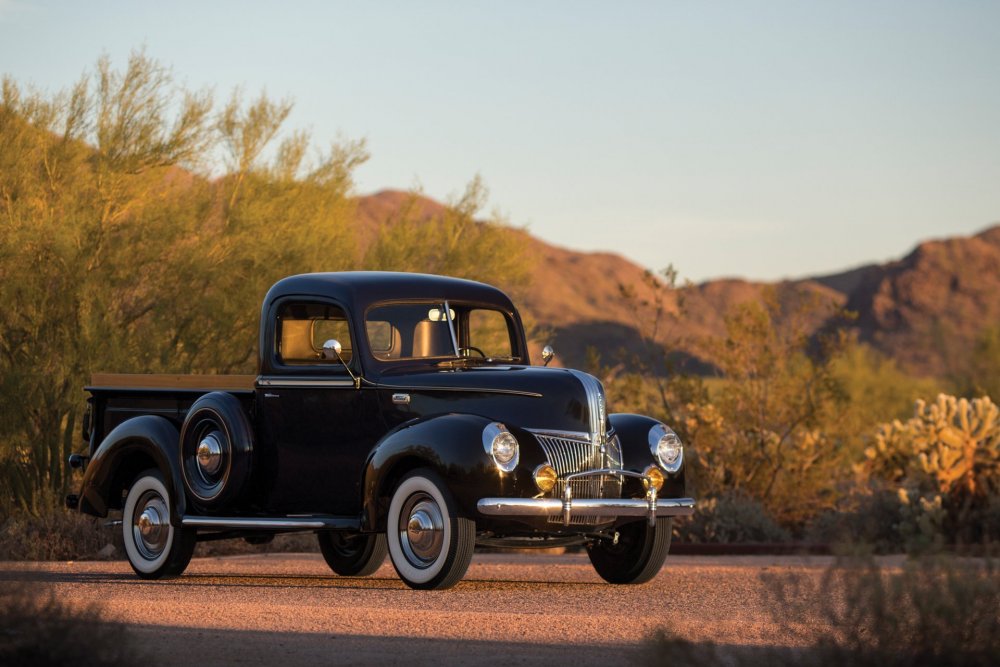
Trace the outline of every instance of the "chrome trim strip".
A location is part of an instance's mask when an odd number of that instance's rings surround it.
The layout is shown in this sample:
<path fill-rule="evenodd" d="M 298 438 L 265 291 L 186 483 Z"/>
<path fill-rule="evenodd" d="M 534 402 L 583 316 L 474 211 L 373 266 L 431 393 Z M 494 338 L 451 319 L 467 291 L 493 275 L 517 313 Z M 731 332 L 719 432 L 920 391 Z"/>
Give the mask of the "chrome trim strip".
<path fill-rule="evenodd" d="M 322 529 L 326 528 L 337 529 L 357 529 L 360 525 L 359 520 L 348 517 L 290 517 L 268 518 L 222 517 L 188 516 L 182 516 L 181 525 L 204 528 L 229 529 Z"/>
<path fill-rule="evenodd" d="M 491 516 L 562 516 L 564 509 L 564 500 L 555 498 L 483 498 L 478 501 L 477 508 L 481 514 Z M 651 503 L 645 499 L 571 499 L 570 510 L 573 516 L 649 516 Z M 684 516 L 693 514 L 695 503 L 693 498 L 674 498 L 670 499 L 656 498 L 652 505 L 657 517 Z"/>
<path fill-rule="evenodd" d="M 262 387 L 285 388 L 312 388 L 335 387 L 349 387 L 353 388 L 355 384 L 353 380 L 345 379 L 319 379 L 315 378 L 271 377 L 266 378 L 262 377 L 257 380 L 257 385 Z"/>
<path fill-rule="evenodd" d="M 460 357 L 455 328 L 450 311 L 450 303 L 445 299 L 444 304 L 445 317 L 449 326 L 449 330 L 454 352 L 456 358 Z"/>
<path fill-rule="evenodd" d="M 588 399 L 588 412 L 591 438 L 594 445 L 602 445 L 607 442 L 606 421 L 606 408 L 605 393 L 602 385 L 596 378 L 589 374 L 576 370 L 569 369 L 569 372 L 574 375 L 583 386 Z"/>
<path fill-rule="evenodd" d="M 412 386 L 383 384 L 379 383 L 376 388 L 397 391 L 444 391 L 472 393 L 485 393 L 515 395 L 536 398 L 541 398 L 543 394 L 534 392 L 510 389 L 485 388 L 465 387 L 433 386 Z"/>

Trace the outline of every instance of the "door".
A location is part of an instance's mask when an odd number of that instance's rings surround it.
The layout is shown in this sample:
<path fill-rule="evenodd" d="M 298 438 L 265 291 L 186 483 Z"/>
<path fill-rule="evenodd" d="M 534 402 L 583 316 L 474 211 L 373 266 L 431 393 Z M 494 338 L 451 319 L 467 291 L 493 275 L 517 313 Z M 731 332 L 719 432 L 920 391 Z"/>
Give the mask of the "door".
<path fill-rule="evenodd" d="M 384 431 L 374 389 L 358 389 L 347 367 L 357 368 L 349 323 L 343 308 L 330 302 L 287 300 L 276 307 L 274 373 L 259 379 L 261 419 L 267 439 L 260 462 L 269 512 L 288 514 L 331 514 L 355 517 L 361 510 L 363 469 L 368 453 Z M 337 339 L 341 346 L 340 356 L 324 348 L 324 342 Z"/>

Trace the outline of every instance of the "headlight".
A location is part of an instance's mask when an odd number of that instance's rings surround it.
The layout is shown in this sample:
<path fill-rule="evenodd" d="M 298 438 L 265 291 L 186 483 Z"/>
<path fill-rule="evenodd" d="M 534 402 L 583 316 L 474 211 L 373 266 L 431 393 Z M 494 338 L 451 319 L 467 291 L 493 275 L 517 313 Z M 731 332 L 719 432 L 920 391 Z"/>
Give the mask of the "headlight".
<path fill-rule="evenodd" d="M 681 440 L 674 431 L 662 424 L 657 424 L 649 430 L 649 442 L 651 453 L 661 467 L 668 472 L 678 472 L 683 462 L 683 446 Z"/>
<path fill-rule="evenodd" d="M 517 466 L 519 459 L 519 445 L 516 439 L 503 424 L 495 422 L 488 425 L 483 432 L 483 445 L 485 450 L 493 459 L 498 468 L 506 472 L 510 472 Z"/>

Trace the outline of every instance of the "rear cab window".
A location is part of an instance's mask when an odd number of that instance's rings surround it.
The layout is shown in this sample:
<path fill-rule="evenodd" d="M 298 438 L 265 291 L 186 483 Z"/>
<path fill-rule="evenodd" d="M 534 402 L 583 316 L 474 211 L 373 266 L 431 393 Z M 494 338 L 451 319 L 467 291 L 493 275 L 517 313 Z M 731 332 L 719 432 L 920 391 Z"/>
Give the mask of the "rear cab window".
<path fill-rule="evenodd" d="M 346 364 L 353 358 L 353 347 L 348 320 L 343 309 L 332 304 L 300 302 L 288 302 L 279 307 L 276 325 L 276 356 L 279 363 L 286 366 L 338 366 L 344 368 L 337 356 L 322 348 L 328 340 L 337 340 L 342 345 L 341 356 Z"/>

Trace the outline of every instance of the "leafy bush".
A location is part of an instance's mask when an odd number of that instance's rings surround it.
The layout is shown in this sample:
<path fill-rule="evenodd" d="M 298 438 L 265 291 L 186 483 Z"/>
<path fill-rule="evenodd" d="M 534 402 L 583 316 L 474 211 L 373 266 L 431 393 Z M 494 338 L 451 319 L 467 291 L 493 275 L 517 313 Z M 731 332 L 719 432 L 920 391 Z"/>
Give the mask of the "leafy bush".
<path fill-rule="evenodd" d="M 683 522 L 679 522 L 675 531 L 679 539 L 690 542 L 703 543 L 765 542 L 784 542 L 790 539 L 788 531 L 778 525 L 762 504 L 745 494 L 738 492 L 728 492 L 713 498 L 699 499 L 693 517 Z"/>

